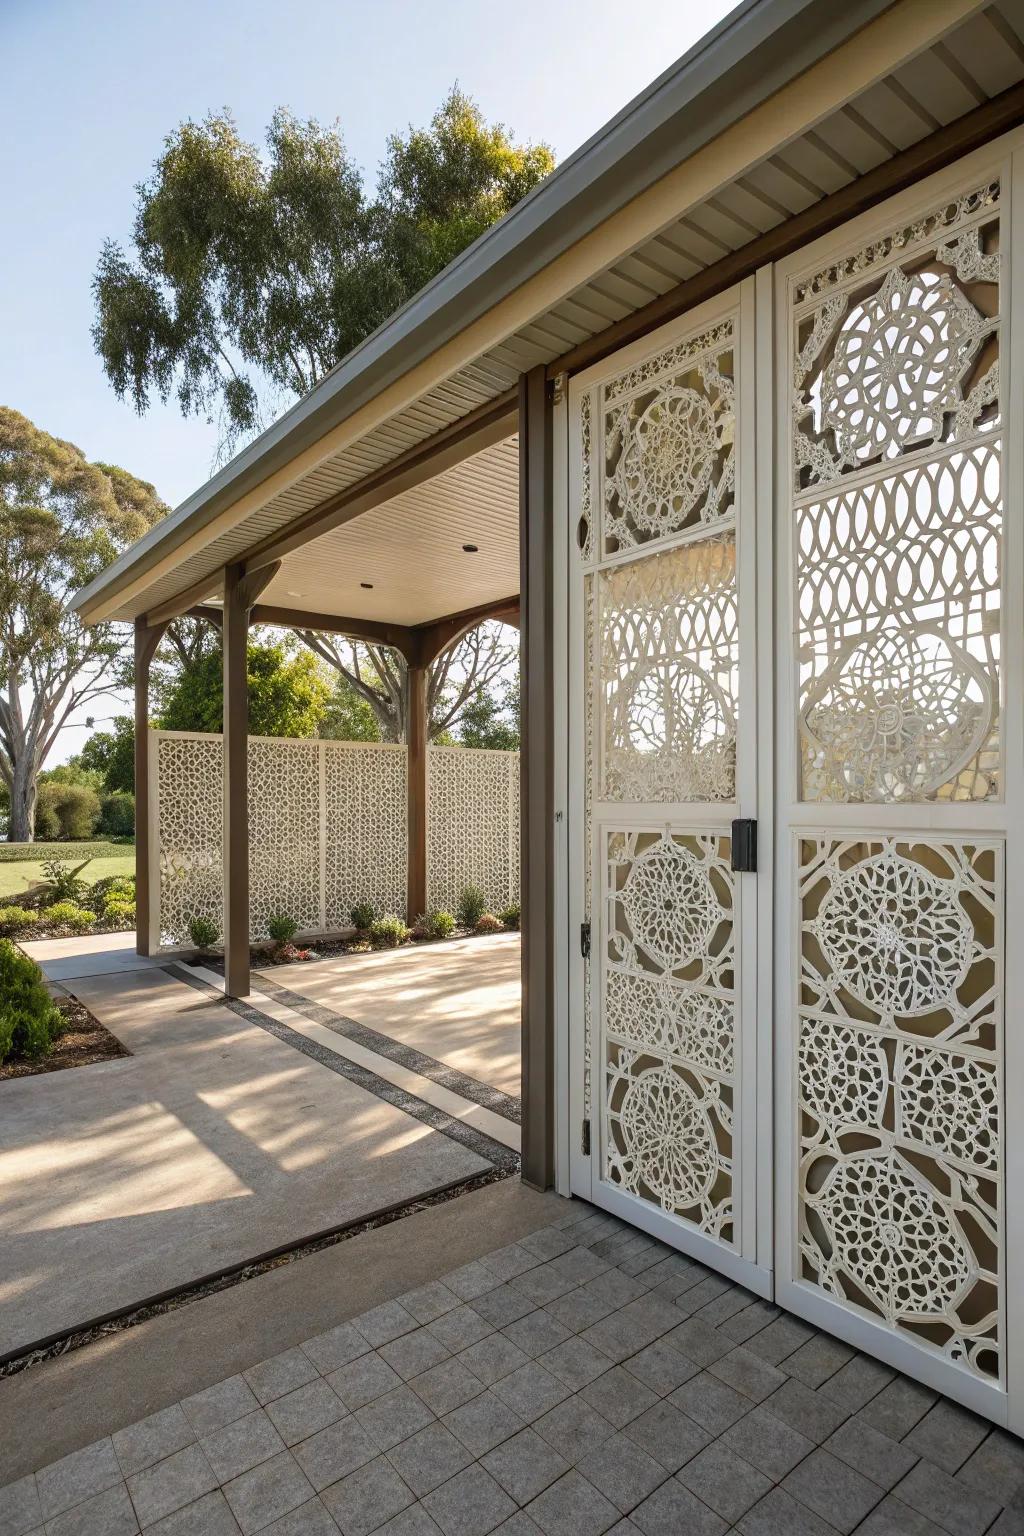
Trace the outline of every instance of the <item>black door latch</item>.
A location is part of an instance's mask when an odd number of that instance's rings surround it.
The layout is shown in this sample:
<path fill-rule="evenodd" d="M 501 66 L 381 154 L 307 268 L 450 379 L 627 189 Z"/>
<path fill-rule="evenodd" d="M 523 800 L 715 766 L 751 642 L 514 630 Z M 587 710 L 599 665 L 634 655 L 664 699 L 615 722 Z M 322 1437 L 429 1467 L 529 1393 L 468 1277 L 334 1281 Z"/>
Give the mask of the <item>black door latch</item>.
<path fill-rule="evenodd" d="M 580 934 L 580 946 L 582 957 L 589 960 L 591 953 L 591 923 L 587 921 L 581 923 Z"/>
<path fill-rule="evenodd" d="M 731 842 L 732 848 L 731 867 L 734 872 L 757 872 L 757 819 L 747 818 L 733 820 L 731 830 Z"/>

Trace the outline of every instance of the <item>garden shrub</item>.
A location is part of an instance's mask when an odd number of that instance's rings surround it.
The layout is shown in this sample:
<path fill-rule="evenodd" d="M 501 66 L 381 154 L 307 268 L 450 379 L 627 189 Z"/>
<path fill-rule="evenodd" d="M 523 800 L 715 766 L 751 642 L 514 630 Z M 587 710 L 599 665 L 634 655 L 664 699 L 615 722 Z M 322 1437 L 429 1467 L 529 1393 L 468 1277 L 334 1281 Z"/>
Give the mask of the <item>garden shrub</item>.
<path fill-rule="evenodd" d="M 489 912 L 484 912 L 479 917 L 474 926 L 474 931 L 481 934 L 495 933 L 501 931 L 503 926 L 500 919 L 494 914 Z"/>
<path fill-rule="evenodd" d="M 454 916 L 448 910 L 437 908 L 431 908 L 418 920 L 417 927 L 425 939 L 440 940 L 447 939 L 454 931 L 456 924 Z"/>
<path fill-rule="evenodd" d="M 457 914 L 459 923 L 465 928 L 473 929 L 487 909 L 487 904 L 485 894 L 479 886 L 474 884 L 469 884 L 463 890 L 459 899 Z"/>
<path fill-rule="evenodd" d="M 77 904 L 87 890 L 87 882 L 81 877 L 80 870 L 84 865 L 73 867 L 64 860 L 52 860 L 43 864 L 43 873 L 48 883 L 48 888 L 44 895 L 44 903 L 51 905 L 57 903 Z"/>
<path fill-rule="evenodd" d="M 377 917 L 376 910 L 370 901 L 357 902 L 351 910 L 350 916 L 353 927 L 360 931 L 367 931 L 371 929 Z"/>
<path fill-rule="evenodd" d="M 56 926 L 70 928 L 76 933 L 85 931 L 97 922 L 97 913 L 89 908 L 79 907 L 77 903 L 72 901 L 63 901 L 52 904 L 45 912 L 46 920 Z"/>
<path fill-rule="evenodd" d="M 135 798 L 131 793 L 124 791 L 114 791 L 103 796 L 101 803 L 99 826 L 100 831 L 111 836 L 131 837 L 135 831 Z"/>
<path fill-rule="evenodd" d="M 197 913 L 189 920 L 188 930 L 191 941 L 196 948 L 203 950 L 211 948 L 217 941 L 219 937 L 219 928 L 216 922 L 211 918 Z"/>
<path fill-rule="evenodd" d="M 0 936 L 10 936 L 19 934 L 32 927 L 38 920 L 38 916 L 35 911 L 14 905 L 0 907 Z"/>
<path fill-rule="evenodd" d="M 498 916 L 504 928 L 508 930 L 519 930 L 521 914 L 519 904 L 513 904 L 499 912 Z"/>
<path fill-rule="evenodd" d="M 89 891 L 88 898 L 94 905 L 104 906 L 111 901 L 130 904 L 134 904 L 136 897 L 136 881 L 134 875 L 117 875 L 104 877 L 94 882 Z"/>
<path fill-rule="evenodd" d="M 91 838 L 96 829 L 100 818 L 100 798 L 90 785 L 78 783 L 46 782 L 39 787 L 36 806 L 35 825 L 36 837 L 71 840 Z"/>
<path fill-rule="evenodd" d="M 398 917 L 392 914 L 388 914 L 372 922 L 369 929 L 370 939 L 374 948 L 398 947 L 408 939 L 409 931 L 404 922 Z"/>
<path fill-rule="evenodd" d="M 298 929 L 298 922 L 286 913 L 274 913 L 269 917 L 267 928 L 269 936 L 276 944 L 288 944 L 293 938 Z"/>
<path fill-rule="evenodd" d="M 104 906 L 102 914 L 104 923 L 108 926 L 119 931 L 126 931 L 134 929 L 136 925 L 136 909 L 133 902 L 111 901 Z"/>
<path fill-rule="evenodd" d="M 49 996 L 39 967 L 25 955 L 9 939 L 0 939 L 0 1062 L 13 1054 L 34 1058 L 47 1054 L 62 1025 L 61 1015 Z"/>

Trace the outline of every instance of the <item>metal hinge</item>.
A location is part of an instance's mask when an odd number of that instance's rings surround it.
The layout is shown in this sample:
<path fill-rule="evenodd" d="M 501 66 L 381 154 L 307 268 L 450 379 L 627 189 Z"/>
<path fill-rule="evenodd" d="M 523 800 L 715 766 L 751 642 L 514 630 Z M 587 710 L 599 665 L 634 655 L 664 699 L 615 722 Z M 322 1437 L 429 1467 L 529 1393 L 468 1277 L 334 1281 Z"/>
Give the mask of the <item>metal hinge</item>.
<path fill-rule="evenodd" d="M 732 870 L 738 872 L 757 872 L 757 821 L 753 818 L 733 820 L 731 831 L 731 844 L 732 848 L 731 863 Z"/>
<path fill-rule="evenodd" d="M 591 924 L 589 921 L 581 922 L 580 931 L 580 944 L 581 954 L 584 959 L 589 959 L 591 954 Z"/>
<path fill-rule="evenodd" d="M 582 1155 L 587 1156 L 591 1156 L 591 1123 L 589 1119 L 585 1119 L 582 1123 L 581 1138 L 581 1147 Z"/>

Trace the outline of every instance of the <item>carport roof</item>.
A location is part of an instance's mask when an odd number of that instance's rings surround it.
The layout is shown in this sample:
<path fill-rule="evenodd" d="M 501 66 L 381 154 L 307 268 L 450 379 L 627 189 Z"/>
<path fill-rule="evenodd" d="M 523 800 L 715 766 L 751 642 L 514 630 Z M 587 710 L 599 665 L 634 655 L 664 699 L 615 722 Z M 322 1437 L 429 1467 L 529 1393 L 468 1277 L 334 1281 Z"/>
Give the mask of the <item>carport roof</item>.
<path fill-rule="evenodd" d="M 771 260 L 769 242 L 885 169 L 913 162 L 916 147 L 947 139 L 950 126 L 969 118 L 986 137 L 1020 120 L 1024 67 L 1024 0 L 848 0 L 746 0 L 333 370 L 322 383 L 78 595 L 74 604 L 87 622 L 145 614 L 216 593 L 225 563 L 256 560 L 292 527 L 341 510 L 341 522 L 386 498 L 367 492 L 434 442 L 460 444 L 463 455 L 474 454 L 516 429 L 514 388 L 523 372 L 542 363 L 551 373 L 583 363 L 594 338 L 610 340 L 633 317 L 656 316 L 660 305 L 716 276 L 736 271 L 746 252 Z M 405 516 L 417 515 L 406 486 Z"/>

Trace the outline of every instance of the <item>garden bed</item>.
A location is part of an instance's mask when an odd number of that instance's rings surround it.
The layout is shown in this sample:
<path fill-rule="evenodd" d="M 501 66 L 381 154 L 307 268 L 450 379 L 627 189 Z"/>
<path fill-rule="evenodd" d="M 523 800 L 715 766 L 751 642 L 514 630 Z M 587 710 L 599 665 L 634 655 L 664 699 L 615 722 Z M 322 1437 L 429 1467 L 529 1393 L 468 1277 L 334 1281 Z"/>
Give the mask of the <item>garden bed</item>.
<path fill-rule="evenodd" d="M 89 1065 L 101 1061 L 125 1057 L 131 1054 L 116 1037 L 107 1030 L 78 999 L 71 997 L 58 997 L 54 1001 L 64 1020 L 64 1028 L 56 1037 L 49 1055 L 37 1059 L 11 1058 L 0 1064 L 0 1081 Z"/>

